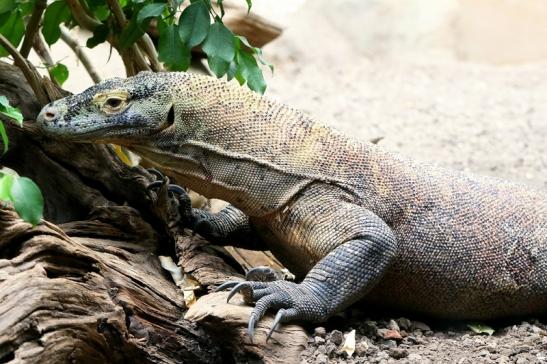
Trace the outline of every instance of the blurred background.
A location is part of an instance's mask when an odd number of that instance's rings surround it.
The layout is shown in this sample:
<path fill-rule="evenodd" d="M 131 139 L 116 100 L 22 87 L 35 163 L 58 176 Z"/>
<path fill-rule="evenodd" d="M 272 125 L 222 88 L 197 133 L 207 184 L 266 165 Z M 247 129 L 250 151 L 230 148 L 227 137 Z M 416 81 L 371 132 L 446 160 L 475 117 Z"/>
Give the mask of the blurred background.
<path fill-rule="evenodd" d="M 266 95 L 308 112 L 316 118 L 358 138 L 367 139 L 384 138 L 378 143 L 383 147 L 423 161 L 429 161 L 462 170 L 517 180 L 542 188 L 547 185 L 547 2 L 540 0 L 347 0 L 333 2 L 324 0 L 253 0 L 253 11 L 283 28 L 282 35 L 264 47 L 265 58 L 276 67 L 273 75 L 265 69 L 268 87 Z M 81 91 L 93 83 L 63 41 L 53 45 L 52 55 L 67 55 L 62 60 L 72 72 L 64 87 L 73 92 Z M 124 76 L 123 63 L 105 44 L 88 51 L 102 77 Z M 90 34 L 79 34 L 83 45 Z"/>

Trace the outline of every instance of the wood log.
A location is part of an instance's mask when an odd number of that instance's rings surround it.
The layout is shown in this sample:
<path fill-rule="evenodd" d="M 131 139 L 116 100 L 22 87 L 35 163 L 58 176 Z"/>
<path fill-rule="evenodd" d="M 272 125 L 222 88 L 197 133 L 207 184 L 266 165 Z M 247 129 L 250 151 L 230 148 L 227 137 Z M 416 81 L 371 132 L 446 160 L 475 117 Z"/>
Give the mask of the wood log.
<path fill-rule="evenodd" d="M 21 220 L 7 204 L 0 205 L 0 363 L 97 363 L 176 363 L 185 362 L 200 363 L 261 361 L 272 362 L 279 359 L 285 343 L 278 344 L 272 351 L 264 341 L 251 345 L 245 344 L 245 329 L 248 311 L 231 305 L 216 305 L 210 314 L 195 315 L 197 323 L 183 318 L 186 308 L 183 295 L 157 260 L 159 254 L 170 255 L 178 261 L 186 272 L 195 276 L 204 288 L 201 292 L 228 279 L 241 278 L 241 268 L 232 260 L 227 261 L 204 240 L 185 231 L 179 224 L 177 200 L 169 197 L 165 188 L 149 192 L 147 186 L 153 177 L 141 167 L 129 167 L 118 160 L 111 148 L 103 145 L 63 143 L 42 138 L 29 122 L 23 130 L 9 125 L 10 149 L 0 163 L 36 181 L 44 193 L 46 203 L 45 220 L 35 228 Z M 33 120 L 41 109 L 19 71 L 14 67 L 0 62 L 0 94 L 6 95 L 11 103 L 21 108 L 26 120 Z M 296 358 L 305 345 L 305 332 L 291 325 L 296 345 L 290 345 L 291 358 Z M 205 298 L 195 308 L 206 308 L 212 302 Z M 211 317 L 216 324 L 210 325 Z"/>

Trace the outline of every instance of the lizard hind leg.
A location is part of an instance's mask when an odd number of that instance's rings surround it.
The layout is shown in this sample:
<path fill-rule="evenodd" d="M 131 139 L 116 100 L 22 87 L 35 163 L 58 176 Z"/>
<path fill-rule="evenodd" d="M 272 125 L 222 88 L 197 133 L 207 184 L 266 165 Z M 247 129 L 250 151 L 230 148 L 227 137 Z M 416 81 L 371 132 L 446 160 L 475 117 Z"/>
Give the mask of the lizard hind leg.
<path fill-rule="evenodd" d="M 246 281 L 242 282 L 227 282 L 218 289 L 232 288 L 228 300 L 238 292 L 242 293 L 246 301 L 255 301 L 255 306 L 249 318 L 249 334 L 251 338 L 256 324 L 270 308 L 279 310 L 268 335 L 268 339 L 279 323 L 295 320 L 300 320 L 314 322 L 321 322 L 363 297 L 378 281 L 385 271 L 395 253 L 395 239 L 387 230 L 377 235 L 367 236 L 361 239 L 355 239 L 342 244 L 325 256 L 309 273 L 301 283 L 297 283 L 279 280 L 271 282 Z"/>

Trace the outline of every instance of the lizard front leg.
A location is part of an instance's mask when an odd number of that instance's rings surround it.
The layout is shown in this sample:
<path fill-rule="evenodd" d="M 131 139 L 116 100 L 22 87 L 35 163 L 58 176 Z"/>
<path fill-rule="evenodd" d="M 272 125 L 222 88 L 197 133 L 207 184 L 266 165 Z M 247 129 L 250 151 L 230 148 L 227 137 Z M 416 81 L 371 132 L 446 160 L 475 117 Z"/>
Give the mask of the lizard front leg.
<path fill-rule="evenodd" d="M 258 250 L 262 248 L 259 243 L 260 239 L 256 234 L 250 225 L 249 218 L 240 210 L 231 205 L 226 207 L 217 213 L 212 213 L 203 209 L 193 208 L 190 198 L 185 189 L 175 184 L 170 184 L 169 179 L 156 169 L 147 170 L 157 178 L 147 186 L 149 190 L 156 190 L 166 185 L 169 195 L 175 197 L 178 201 L 178 211 L 180 215 L 180 223 L 183 227 L 188 228 L 214 244 L 223 246 L 228 245 L 250 249 Z"/>
<path fill-rule="evenodd" d="M 247 300 L 256 301 L 249 322 L 249 334 L 252 338 L 255 324 L 265 313 L 268 309 L 279 309 L 267 338 L 269 338 L 279 323 L 294 320 L 318 322 L 325 321 L 335 313 L 340 311 L 362 298 L 381 278 L 396 253 L 396 239 L 390 228 L 377 216 L 371 212 L 358 206 L 342 203 L 334 215 L 330 215 L 329 226 L 326 221 L 318 221 L 313 226 L 305 224 L 311 230 L 318 226 L 322 231 L 308 233 L 312 237 L 322 233 L 324 239 L 330 239 L 331 242 L 310 241 L 301 243 L 315 244 L 322 250 L 327 245 L 335 244 L 334 248 L 313 267 L 300 284 L 286 281 L 263 282 L 251 281 L 225 283 L 218 289 L 232 288 L 227 300 L 241 290 Z M 342 227 L 346 234 L 354 236 L 342 242 L 335 241 Z M 316 213 L 325 213 L 325 206 L 316 209 Z M 307 221 L 313 220 L 314 214 L 306 217 Z"/>

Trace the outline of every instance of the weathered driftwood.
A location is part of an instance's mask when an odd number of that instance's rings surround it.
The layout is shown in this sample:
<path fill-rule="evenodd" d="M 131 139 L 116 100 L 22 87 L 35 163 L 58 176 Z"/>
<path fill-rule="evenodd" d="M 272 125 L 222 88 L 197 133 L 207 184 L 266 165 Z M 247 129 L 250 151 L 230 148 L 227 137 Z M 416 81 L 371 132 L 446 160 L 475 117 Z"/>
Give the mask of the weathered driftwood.
<path fill-rule="evenodd" d="M 252 12 L 248 14 L 248 9 L 245 2 L 241 1 L 230 1 L 226 0 L 222 2 L 226 12 L 223 21 L 230 30 L 234 33 L 244 36 L 249 40 L 250 44 L 256 47 L 262 47 L 280 36 L 282 32 L 282 28 L 269 20 L 258 15 Z"/>
<path fill-rule="evenodd" d="M 182 294 L 159 264 L 157 254 L 177 256 L 185 271 L 194 275 L 204 288 L 242 276 L 201 238 L 192 236 L 177 226 L 178 213 L 175 199 L 167 197 L 165 189 L 148 193 L 146 187 L 153 176 L 141 167 L 131 168 L 120 162 L 108 146 L 61 143 L 41 138 L 29 124 L 24 132 L 15 127 L 9 127 L 10 149 L 0 163 L 34 179 L 42 189 L 46 202 L 46 222 L 34 228 L 20 220 L 8 206 L 0 207 L 0 362 L 26 363 L 105 362 L 168 363 L 191 362 L 234 362 L 258 359 L 272 363 L 285 349 L 284 342 L 275 344 L 276 350 L 270 349 L 261 336 L 262 325 L 254 345 L 245 344 L 245 328 L 249 309 L 225 304 L 208 309 L 207 298 L 196 303 L 196 312 L 200 312 L 198 324 L 183 318 L 186 309 Z M 0 62 L 0 92 L 21 108 L 26 120 L 34 119 L 40 107 L 17 69 Z M 286 350 L 296 360 L 305 343 L 305 333 L 295 326 L 283 326 L 295 337 Z"/>
<path fill-rule="evenodd" d="M 299 362 L 300 354 L 307 346 L 308 336 L 300 326 L 290 324 L 284 325 L 272 335 L 268 343 L 264 344 L 268 333 L 273 323 L 273 318 L 269 316 L 258 322 L 255 330 L 253 342 L 247 336 L 247 320 L 253 308 L 245 304 L 240 296 L 234 297 L 230 303 L 226 303 L 227 292 L 210 293 L 200 298 L 186 313 L 185 318 L 199 323 L 209 331 L 217 340 L 222 342 L 224 346 L 229 346 L 237 349 L 239 355 L 246 355 L 251 352 L 267 363 L 294 363 Z M 230 335 L 225 335 L 228 326 L 233 333 Z"/>
<path fill-rule="evenodd" d="M 19 219 L 10 209 L 0 210 L 0 334 L 0 357 L 2 362 L 55 363 L 75 362 L 80 363 L 134 362 L 139 363 L 220 362 L 221 351 L 209 335 L 187 320 L 181 319 L 184 308 L 183 296 L 163 272 L 150 248 L 156 244 L 154 237 L 140 234 L 151 229 L 131 208 L 117 208 L 107 213 L 113 222 L 127 220 L 132 222 L 124 232 L 103 221 L 103 225 L 94 223 L 94 237 L 69 238 L 59 227 L 49 223 L 44 223 L 35 228 Z M 80 234 L 77 225 L 67 228 L 74 234 Z M 100 237 L 103 231 L 109 238 Z M 117 236 L 124 240 L 111 239 Z"/>

